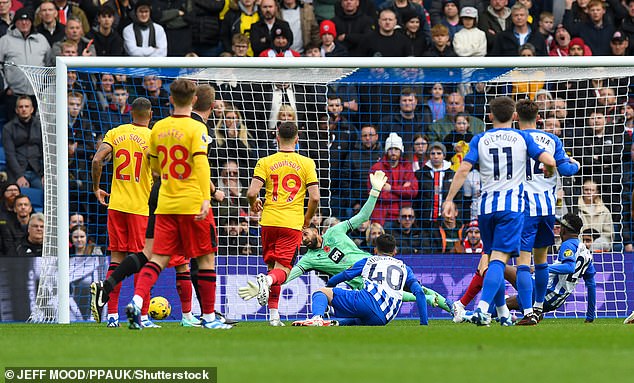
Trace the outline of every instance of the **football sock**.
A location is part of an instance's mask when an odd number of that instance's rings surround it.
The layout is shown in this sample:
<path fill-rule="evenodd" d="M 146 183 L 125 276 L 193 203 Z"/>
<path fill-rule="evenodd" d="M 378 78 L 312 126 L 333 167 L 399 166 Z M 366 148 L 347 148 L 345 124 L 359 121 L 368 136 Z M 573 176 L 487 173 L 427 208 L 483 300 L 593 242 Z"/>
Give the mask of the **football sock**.
<path fill-rule="evenodd" d="M 312 294 L 312 312 L 313 316 L 323 316 L 328 306 L 328 298 L 325 293 L 321 292 L 322 291 L 318 291 Z"/>
<path fill-rule="evenodd" d="M 543 308 L 543 303 L 545 298 L 548 282 L 549 277 L 548 268 L 548 263 L 544 263 L 540 264 L 535 264 L 535 307 Z"/>
<path fill-rule="evenodd" d="M 190 321 L 194 319 L 194 317 L 192 313 L 191 314 L 191 310 L 190 312 L 183 312 L 182 315 L 183 319 L 190 320 Z"/>
<path fill-rule="evenodd" d="M 143 307 L 143 302 L 148 300 L 147 297 L 149 297 L 150 291 L 152 287 L 155 283 L 158 278 L 161 271 L 161 267 L 156 263 L 152 261 L 148 261 L 143 267 L 139 273 L 138 280 L 135 284 L 134 296 L 133 300 L 135 304 L 139 307 Z"/>
<path fill-rule="evenodd" d="M 281 269 L 273 269 L 268 272 L 268 277 L 270 277 L 270 285 L 280 285 L 284 283 L 287 277 L 287 275 L 285 271 Z"/>
<path fill-rule="evenodd" d="M 506 303 L 505 293 L 506 287 L 505 283 L 503 278 L 501 283 L 497 292 L 494 297 L 494 302 L 499 319 L 500 318 L 510 318 L 510 312 Z"/>
<path fill-rule="evenodd" d="M 339 322 L 339 326 L 350 326 L 361 325 L 361 320 L 357 318 L 337 318 L 339 319 L 335 319 Z"/>
<path fill-rule="evenodd" d="M 466 307 L 475 297 L 482 289 L 483 280 L 483 276 L 478 272 L 476 272 L 473 277 L 464 295 L 460 298 L 460 302 Z"/>
<path fill-rule="evenodd" d="M 482 294 L 477 307 L 484 313 L 488 312 L 489 307 L 493 301 L 495 296 L 504 280 L 504 272 L 505 266 L 503 262 L 498 260 L 490 261 L 488 270 L 483 280 Z"/>
<path fill-rule="evenodd" d="M 198 301 L 200 307 L 202 307 L 202 303 L 201 296 L 198 283 L 198 263 L 196 258 L 192 258 L 190 261 L 190 272 L 193 288 L 196 294 L 196 298 Z"/>
<path fill-rule="evenodd" d="M 211 322 L 215 320 L 216 319 L 215 314 L 213 311 L 212 313 L 204 314 L 202 314 L 202 319 L 206 321 L 207 322 Z"/>
<path fill-rule="evenodd" d="M 269 309 L 278 309 L 279 305 L 279 300 L 281 289 L 281 285 L 277 284 L 275 284 L 270 287 L 270 290 L 268 304 Z"/>
<path fill-rule="evenodd" d="M 198 281 L 199 287 L 201 294 L 202 305 L 201 309 L 203 314 L 214 314 L 216 287 L 216 271 L 213 269 L 199 269 L 198 274 Z"/>
<path fill-rule="evenodd" d="M 108 318 L 118 312 L 118 302 L 120 294 L 121 284 L 116 284 L 113 290 L 109 283 L 104 283 L 104 293 L 109 296 L 108 301 Z M 110 262 L 108 270 L 106 276 L 106 282 L 114 271 L 120 264 L 117 262 Z"/>
<path fill-rule="evenodd" d="M 107 317 L 108 319 L 113 318 L 116 320 L 120 319 L 119 318 L 119 317 L 118 313 L 108 313 Z"/>
<path fill-rule="evenodd" d="M 125 257 L 121 263 L 108 275 L 106 280 L 104 283 L 104 291 L 108 294 L 122 281 L 129 276 L 139 272 L 141 269 L 148 261 L 145 255 L 141 252 L 139 253 L 134 253 Z"/>
<path fill-rule="evenodd" d="M 278 319 L 279 321 L 280 317 L 278 309 L 269 309 L 269 314 L 270 320 Z"/>
<path fill-rule="evenodd" d="M 518 292 L 518 297 L 521 308 L 522 307 L 524 315 L 532 312 L 532 292 L 532 282 L 530 272 L 530 267 L 527 265 L 517 265 L 516 283 L 516 287 Z"/>
<path fill-rule="evenodd" d="M 176 284 L 177 292 L 179 296 L 181 302 L 182 308 L 182 312 L 185 313 L 191 312 L 192 302 L 192 292 L 193 288 L 192 286 L 190 272 L 186 270 L 185 272 L 177 273 L 176 276 Z"/>
<path fill-rule="evenodd" d="M 141 315 L 141 319 L 142 321 L 146 321 L 149 320 L 149 317 L 146 313 L 145 315 Z"/>

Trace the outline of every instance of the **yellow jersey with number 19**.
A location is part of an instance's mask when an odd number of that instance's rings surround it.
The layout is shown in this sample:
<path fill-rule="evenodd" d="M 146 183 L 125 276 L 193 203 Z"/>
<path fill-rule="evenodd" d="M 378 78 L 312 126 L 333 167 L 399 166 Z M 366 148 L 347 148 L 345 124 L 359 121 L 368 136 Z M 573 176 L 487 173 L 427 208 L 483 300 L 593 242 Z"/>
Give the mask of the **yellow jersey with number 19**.
<path fill-rule="evenodd" d="M 308 186 L 318 183 L 315 162 L 311 159 L 294 152 L 281 152 L 262 158 L 257 162 L 254 172 L 254 178 L 261 180 L 265 184 L 266 192 L 266 198 L 260 222 L 261 226 L 269 226 L 282 227 L 301 230 L 304 222 L 304 202 Z"/>
<path fill-rule="evenodd" d="M 152 180 L 148 156 L 151 130 L 145 126 L 133 124 L 124 124 L 108 131 L 102 142 L 112 147 L 113 165 L 114 170 L 108 208 L 121 212 L 146 216 L 149 216 L 148 201 Z"/>
<path fill-rule="evenodd" d="M 193 157 L 200 155 L 205 156 L 206 175 L 210 173 L 207 158 L 207 147 L 210 141 L 207 130 L 206 125 L 193 119 L 189 116 L 171 116 L 155 122 L 151 132 L 150 151 L 153 171 L 159 171 L 161 180 L 156 214 L 174 214 L 183 215 L 198 214 L 203 200 L 200 177 L 204 174 L 203 169 L 197 169 Z M 207 176 L 206 184 L 208 195 L 210 186 L 209 176 Z"/>

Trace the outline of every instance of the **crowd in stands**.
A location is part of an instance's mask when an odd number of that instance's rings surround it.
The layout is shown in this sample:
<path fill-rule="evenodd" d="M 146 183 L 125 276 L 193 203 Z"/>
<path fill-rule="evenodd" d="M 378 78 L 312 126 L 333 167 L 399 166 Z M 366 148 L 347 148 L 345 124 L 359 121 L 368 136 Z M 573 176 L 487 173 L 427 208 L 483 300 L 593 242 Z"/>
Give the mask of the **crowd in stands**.
<path fill-rule="evenodd" d="M 557 209 L 561 215 L 570 210 L 580 213 L 597 251 L 621 250 L 612 244 L 623 242 L 624 250 L 632 251 L 631 219 L 633 102 L 628 101 L 628 79 L 607 79 L 544 81 L 538 75 L 528 79 L 519 74 L 508 86 L 477 82 L 466 84 L 336 84 L 331 86 L 223 81 L 212 83 L 218 97 L 210 121 L 212 176 L 227 198 L 218 208 L 221 254 L 258 254 L 257 217 L 250 216 L 244 193 L 256 159 L 276 151 L 275 128 L 280 121 L 295 121 L 300 127 L 299 150 L 315 159 L 320 172 L 323 207 L 330 207 L 319 226 L 325 228 L 356 213 L 366 198 L 369 172 L 381 169 L 390 177 L 370 221 L 351 234 L 360 246 L 370 250 L 377 232 L 390 231 L 397 239 L 402 252 L 419 253 L 463 252 L 476 247 L 479 178 L 473 170 L 456 200 L 461 203 L 457 217 L 441 218 L 440 208 L 454 173 L 468 149 L 470 138 L 485 130 L 487 97 L 501 94 L 534 99 L 540 104 L 541 126 L 561 138 L 568 153 L 582 163 L 581 175 L 562 181 Z M 634 37 L 634 0 L 521 1 L 497 0 L 382 0 L 312 0 L 180 0 L 36 1 L 0 0 L 0 61 L 39 66 L 54 65 L 56 56 L 254 56 L 271 57 L 322 56 L 546 56 L 631 55 L 630 39 Z M 147 97 L 153 105 L 154 121 L 170 114 L 166 78 L 151 74 L 139 77 L 113 73 L 68 72 L 70 210 L 86 217 L 83 242 L 70 236 L 77 255 L 98 255 L 106 242 L 104 207 L 96 203 L 90 189 L 90 161 L 106 130 L 129 121 L 130 102 L 137 96 Z M 34 93 L 24 75 L 12 65 L 4 65 L 0 113 L 2 140 L 0 170 L 6 174 L 1 207 L 2 255 L 14 254 L 16 243 L 27 235 L 28 216 L 19 218 L 15 190 L 42 190 L 43 162 L 41 129 Z M 41 201 L 29 209 L 42 211 Z M 80 278 L 76 289 L 86 288 Z"/>

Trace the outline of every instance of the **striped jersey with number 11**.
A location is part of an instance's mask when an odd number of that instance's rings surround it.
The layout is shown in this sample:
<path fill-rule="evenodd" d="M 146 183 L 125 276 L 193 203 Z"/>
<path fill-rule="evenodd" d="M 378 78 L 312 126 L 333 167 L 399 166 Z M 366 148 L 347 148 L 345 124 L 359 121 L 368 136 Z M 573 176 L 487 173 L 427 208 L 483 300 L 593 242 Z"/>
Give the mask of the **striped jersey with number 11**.
<path fill-rule="evenodd" d="M 149 147 L 151 130 L 145 126 L 132 124 L 124 124 L 108 131 L 102 142 L 112 147 L 113 165 L 114 172 L 108 208 L 114 210 L 126 213 L 148 216 L 149 212 L 147 201 L 150 193 L 152 179 L 149 162 L 147 158 Z"/>
<path fill-rule="evenodd" d="M 474 165 L 479 164 L 481 179 L 481 191 L 480 214 L 490 214 L 496 212 L 524 212 L 524 189 L 523 182 L 525 178 L 525 170 L 528 156 L 536 160 L 545 150 L 540 148 L 529 134 L 522 131 L 506 128 L 495 128 L 475 136 L 470 143 L 470 148 L 464 160 Z"/>
<path fill-rule="evenodd" d="M 258 179 L 265 184 L 266 194 L 264 208 L 260 222 L 262 226 L 284 227 L 292 229 L 301 230 L 304 222 L 304 201 L 308 187 L 314 184 L 318 184 L 315 162 L 311 159 L 294 152 L 285 152 L 281 151 L 272 155 L 262 158 L 258 161 L 254 170 L 254 178 Z"/>

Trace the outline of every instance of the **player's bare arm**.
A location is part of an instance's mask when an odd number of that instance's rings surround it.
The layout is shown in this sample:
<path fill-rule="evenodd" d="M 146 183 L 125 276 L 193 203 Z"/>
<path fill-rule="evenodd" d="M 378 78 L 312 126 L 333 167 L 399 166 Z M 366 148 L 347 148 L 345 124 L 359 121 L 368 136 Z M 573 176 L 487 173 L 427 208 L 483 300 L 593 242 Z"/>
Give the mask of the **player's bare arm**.
<path fill-rule="evenodd" d="M 318 207 L 320 199 L 320 195 L 319 186 L 316 184 L 312 185 L 307 187 L 309 199 L 307 208 L 304 219 L 303 228 L 307 228 L 309 226 L 312 219 Z"/>
<path fill-rule="evenodd" d="M 91 170 L 93 182 L 93 191 L 96 197 L 101 204 L 108 207 L 108 203 L 104 199 L 109 196 L 109 193 L 99 187 L 102 171 L 104 160 L 105 162 L 112 152 L 112 146 L 106 143 L 102 143 L 99 147 L 93 158 L 91 166 Z"/>
<path fill-rule="evenodd" d="M 463 161 L 458 169 L 455 174 L 446 198 L 443 204 L 442 209 L 442 213 L 444 217 L 449 217 L 454 215 L 456 208 L 455 204 L 453 200 L 457 193 L 463 185 L 467 177 L 473 166 L 472 164 L 466 161 Z"/>
<path fill-rule="evenodd" d="M 253 178 L 249 186 L 247 193 L 247 199 L 250 205 L 251 211 L 255 213 L 262 211 L 263 207 L 262 201 L 259 197 L 260 190 L 265 185 L 261 180 L 257 178 Z"/>

